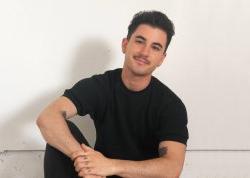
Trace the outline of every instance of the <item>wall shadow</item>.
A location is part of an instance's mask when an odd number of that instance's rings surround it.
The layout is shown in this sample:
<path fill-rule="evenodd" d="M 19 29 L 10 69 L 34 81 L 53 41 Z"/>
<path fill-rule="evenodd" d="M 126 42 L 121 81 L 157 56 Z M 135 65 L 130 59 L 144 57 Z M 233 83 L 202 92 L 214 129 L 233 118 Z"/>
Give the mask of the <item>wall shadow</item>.
<path fill-rule="evenodd" d="M 62 95 L 65 89 L 71 88 L 73 84 L 83 78 L 89 77 L 95 74 L 104 72 L 112 61 L 111 60 L 113 57 L 112 50 L 109 45 L 105 40 L 94 38 L 88 38 L 81 43 L 76 49 L 68 70 L 63 77 L 65 78 L 65 83 L 61 83 L 58 88 L 51 91 L 46 91 L 32 100 L 27 102 L 24 106 L 14 113 L 4 116 L 4 122 L 0 126 L 0 138 L 1 142 L 5 144 L 0 146 L 0 151 L 7 150 L 29 150 L 44 149 L 44 144 L 39 139 L 40 134 L 38 129 L 35 123 L 38 115 L 43 108 L 51 102 Z M 80 129 L 84 134 L 88 140 L 91 145 L 93 146 L 95 139 L 95 131 L 93 123 L 89 116 L 81 117 L 77 116 L 71 119 Z M 37 133 L 31 134 L 29 128 L 32 127 L 37 129 Z"/>

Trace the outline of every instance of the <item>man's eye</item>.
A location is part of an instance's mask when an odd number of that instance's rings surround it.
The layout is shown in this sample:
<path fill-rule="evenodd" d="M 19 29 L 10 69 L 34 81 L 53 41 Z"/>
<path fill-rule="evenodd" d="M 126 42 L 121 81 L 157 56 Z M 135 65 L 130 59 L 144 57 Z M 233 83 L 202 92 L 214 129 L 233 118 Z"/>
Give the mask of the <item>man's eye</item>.
<path fill-rule="evenodd" d="M 156 46 L 153 46 L 152 48 L 157 51 L 160 51 L 160 48 Z"/>
<path fill-rule="evenodd" d="M 135 40 L 137 41 L 135 42 L 140 44 L 144 42 L 141 40 Z"/>

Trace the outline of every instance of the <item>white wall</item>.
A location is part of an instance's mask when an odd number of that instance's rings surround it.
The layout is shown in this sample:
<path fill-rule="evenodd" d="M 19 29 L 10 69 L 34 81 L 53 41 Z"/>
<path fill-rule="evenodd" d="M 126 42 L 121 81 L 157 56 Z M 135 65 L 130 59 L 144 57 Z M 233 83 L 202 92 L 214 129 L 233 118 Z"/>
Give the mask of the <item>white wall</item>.
<path fill-rule="evenodd" d="M 178 94 L 183 100 L 188 110 L 190 138 L 188 144 L 188 150 L 187 159 L 182 177 L 250 177 L 246 170 L 250 165 L 249 151 L 250 147 L 249 135 L 250 115 L 249 108 L 250 94 L 250 52 L 249 48 L 250 44 L 250 2 L 244 0 L 176 1 L 172 0 L 138 1 L 100 1 L 32 0 L 10 0 L 0 2 L 0 76 L 1 86 L 0 99 L 0 152 L 0 177 L 15 177 L 14 170 L 21 170 L 22 177 L 41 177 L 42 151 L 22 151 L 26 150 L 43 150 L 45 144 L 35 124 L 35 120 L 39 112 L 50 102 L 61 95 L 66 88 L 70 88 L 75 82 L 82 78 L 111 69 L 122 66 L 123 58 L 120 47 L 122 38 L 126 35 L 128 25 L 133 15 L 140 10 L 158 9 L 164 12 L 173 20 L 176 27 L 176 33 L 170 46 L 165 63 L 154 74 Z M 77 118 L 75 120 L 87 136 L 92 144 L 94 143 L 95 133 L 92 122 L 88 119 Z M 34 166 L 34 171 L 27 172 L 22 163 Z M 31 160 L 40 155 L 36 165 Z M 20 162 L 14 162 L 17 158 Z"/>

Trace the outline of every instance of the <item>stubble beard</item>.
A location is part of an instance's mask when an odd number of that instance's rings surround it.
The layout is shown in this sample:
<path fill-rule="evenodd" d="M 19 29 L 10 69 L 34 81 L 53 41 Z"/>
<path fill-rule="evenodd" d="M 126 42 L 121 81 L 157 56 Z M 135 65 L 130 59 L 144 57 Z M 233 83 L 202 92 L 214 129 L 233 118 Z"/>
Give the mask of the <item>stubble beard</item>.
<path fill-rule="evenodd" d="M 152 75 L 152 73 L 154 70 L 155 69 L 145 68 L 147 69 L 142 69 L 136 68 L 136 66 L 132 67 L 128 67 L 131 72 L 134 76 L 141 77 L 146 77 Z"/>

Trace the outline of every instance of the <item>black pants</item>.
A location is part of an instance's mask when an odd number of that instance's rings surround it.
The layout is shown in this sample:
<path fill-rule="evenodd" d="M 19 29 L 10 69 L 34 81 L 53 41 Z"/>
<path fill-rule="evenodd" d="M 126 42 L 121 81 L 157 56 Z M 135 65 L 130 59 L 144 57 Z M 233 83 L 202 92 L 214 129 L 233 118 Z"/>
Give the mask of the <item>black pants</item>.
<path fill-rule="evenodd" d="M 74 168 L 73 161 L 67 156 L 58 150 L 48 144 L 47 143 L 46 147 L 44 159 L 44 177 L 47 178 L 79 178 Z M 72 134 L 79 143 L 83 143 L 89 146 L 89 145 L 87 141 L 75 124 L 70 121 L 67 120 L 67 123 Z"/>

